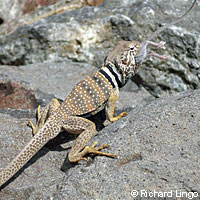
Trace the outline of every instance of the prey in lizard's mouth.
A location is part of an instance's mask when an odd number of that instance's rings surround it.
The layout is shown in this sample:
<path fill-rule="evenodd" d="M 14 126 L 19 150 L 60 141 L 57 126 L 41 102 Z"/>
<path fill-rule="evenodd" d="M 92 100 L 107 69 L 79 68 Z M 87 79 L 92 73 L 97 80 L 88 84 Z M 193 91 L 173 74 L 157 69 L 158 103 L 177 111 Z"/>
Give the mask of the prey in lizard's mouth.
<path fill-rule="evenodd" d="M 168 56 L 164 55 L 161 55 L 154 52 L 149 52 L 148 54 L 147 47 L 149 45 L 151 45 L 156 47 L 161 48 L 166 44 L 164 43 L 166 42 L 162 41 L 158 43 L 157 43 L 150 41 L 144 41 L 143 44 L 142 42 L 138 51 L 137 55 L 135 55 L 135 58 L 136 64 L 141 65 L 143 61 L 144 61 L 147 56 L 153 56 L 157 57 L 161 59 L 168 59 Z"/>

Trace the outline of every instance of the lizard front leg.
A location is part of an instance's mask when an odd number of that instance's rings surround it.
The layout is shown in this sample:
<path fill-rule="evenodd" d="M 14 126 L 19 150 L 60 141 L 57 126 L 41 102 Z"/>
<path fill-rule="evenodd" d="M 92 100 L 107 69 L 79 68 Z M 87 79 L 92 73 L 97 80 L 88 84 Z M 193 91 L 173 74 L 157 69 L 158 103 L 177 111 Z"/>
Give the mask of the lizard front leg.
<path fill-rule="evenodd" d="M 87 119 L 79 117 L 71 116 L 67 118 L 63 126 L 63 129 L 70 133 L 76 134 L 80 134 L 75 141 L 68 155 L 68 158 L 70 162 L 77 162 L 81 160 L 87 161 L 87 159 L 85 157 L 86 154 L 93 154 L 111 157 L 115 157 L 117 155 L 99 151 L 107 147 L 109 146 L 106 144 L 96 148 L 94 147 L 99 143 L 95 142 L 90 146 L 86 146 L 86 145 L 89 141 L 93 135 L 96 130 L 96 127 L 94 123 Z"/>
<path fill-rule="evenodd" d="M 115 117 L 114 116 L 114 107 L 116 102 L 118 98 L 118 95 L 113 95 L 111 96 L 110 96 L 107 103 L 105 108 L 106 114 L 107 119 L 111 122 L 114 122 L 127 115 L 127 113 L 126 112 L 122 112 L 122 113 Z"/>
<path fill-rule="evenodd" d="M 31 121 L 29 121 L 28 124 L 32 129 L 32 131 L 33 137 L 44 125 L 44 124 L 49 117 L 53 114 L 60 105 L 59 101 L 55 98 L 51 100 L 49 104 L 44 108 L 42 112 L 41 113 L 40 105 L 38 106 L 37 111 L 37 122 L 35 127 Z"/>

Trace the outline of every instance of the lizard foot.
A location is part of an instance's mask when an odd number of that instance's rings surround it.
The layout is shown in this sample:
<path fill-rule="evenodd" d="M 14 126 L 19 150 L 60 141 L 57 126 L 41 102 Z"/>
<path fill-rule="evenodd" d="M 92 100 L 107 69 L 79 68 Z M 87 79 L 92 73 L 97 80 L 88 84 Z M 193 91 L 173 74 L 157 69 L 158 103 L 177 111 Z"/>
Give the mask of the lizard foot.
<path fill-rule="evenodd" d="M 41 107 L 42 106 L 38 105 L 37 112 L 37 121 L 40 121 L 41 117 Z"/>
<path fill-rule="evenodd" d="M 31 127 L 32 131 L 32 132 L 33 137 L 36 133 L 36 128 L 30 120 L 28 122 L 28 126 Z"/>
<path fill-rule="evenodd" d="M 118 120 L 127 115 L 127 113 L 125 112 L 123 112 L 117 116 L 112 118 L 111 121 L 112 122 L 114 122 Z"/>
<path fill-rule="evenodd" d="M 42 126 L 38 124 L 40 124 L 41 114 L 40 107 L 41 109 L 40 104 L 37 109 L 37 123 L 35 127 L 33 124 L 29 119 L 28 123 L 28 127 L 29 126 L 32 128 L 32 132 L 33 136 L 37 133 L 39 125 L 40 126 Z"/>
<path fill-rule="evenodd" d="M 94 143 L 90 146 L 86 146 L 81 153 L 82 155 L 91 154 L 101 155 L 104 156 L 113 157 L 113 158 L 117 156 L 114 154 L 103 152 L 101 152 L 101 150 L 108 147 L 108 146 L 109 145 L 105 144 L 99 147 L 95 148 L 95 146 L 99 143 L 97 142 L 92 142 Z M 83 160 L 87 162 L 88 161 L 85 157 L 81 157 L 80 160 Z"/>

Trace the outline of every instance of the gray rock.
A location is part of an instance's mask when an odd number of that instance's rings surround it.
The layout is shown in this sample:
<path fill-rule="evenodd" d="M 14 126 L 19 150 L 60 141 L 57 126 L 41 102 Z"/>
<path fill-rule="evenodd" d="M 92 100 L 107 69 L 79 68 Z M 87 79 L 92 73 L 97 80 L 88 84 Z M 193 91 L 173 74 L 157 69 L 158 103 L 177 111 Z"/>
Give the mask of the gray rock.
<path fill-rule="evenodd" d="M 67 58 L 73 61 L 90 63 L 97 67 L 101 66 L 108 51 L 120 40 L 136 40 L 143 41 L 150 34 L 164 24 L 183 14 L 188 7 L 191 6 L 191 2 L 180 1 L 178 5 L 174 0 L 170 4 L 166 2 L 133 0 L 120 1 L 107 0 L 98 7 L 85 7 L 44 18 L 39 21 L 20 27 L 10 35 L 1 36 L 0 43 L 0 64 L 15 65 L 19 66 L 26 64 L 42 62 L 47 60 L 56 61 L 62 61 Z M 159 96 L 166 92 L 180 92 L 189 89 L 199 88 L 199 70 L 200 42 L 199 34 L 200 30 L 199 22 L 195 19 L 199 19 L 198 4 L 190 14 L 177 25 L 171 27 L 162 33 L 158 38 L 167 42 L 166 48 L 159 52 L 170 56 L 169 61 L 163 61 L 153 58 L 149 58 L 143 65 L 138 74 L 142 85 L 146 87 L 154 96 Z"/>
<path fill-rule="evenodd" d="M 198 111 L 200 108 L 199 100 L 200 96 L 200 91 L 196 90 L 192 92 L 183 93 L 179 95 L 155 100 L 142 106 L 136 106 L 129 111 L 127 116 L 116 122 L 109 125 L 95 135 L 90 142 L 97 141 L 101 144 L 107 143 L 111 146 L 105 151 L 117 154 L 117 158 L 113 159 L 99 156 L 94 157 L 88 156 L 89 161 L 87 165 L 83 162 L 73 165 L 68 162 L 66 155 L 71 145 L 74 138 L 70 137 L 65 133 L 60 134 L 57 138 L 51 141 L 39 152 L 31 160 L 0 193 L 1 199 L 14 199 L 18 200 L 29 199 L 133 199 L 130 192 L 136 189 L 139 193 L 138 200 L 141 195 L 141 190 L 161 192 L 173 192 L 173 200 L 177 197 L 175 193 L 188 192 L 200 195 L 199 175 L 200 165 L 200 140 L 199 133 L 200 129 L 199 122 L 200 115 Z M 10 161 L 31 138 L 31 131 L 26 125 L 28 119 L 19 117 L 25 113 L 21 110 L 16 117 L 6 114 L 0 114 L 1 129 L 0 136 L 0 147 L 1 167 L 5 167 Z"/>
<path fill-rule="evenodd" d="M 70 91 L 75 84 L 88 75 L 97 70 L 89 64 L 79 63 L 75 63 L 66 61 L 61 63 L 57 62 L 47 62 L 28 65 L 18 67 L 14 66 L 1 66 L 0 71 L 0 81 L 10 80 L 21 83 L 27 88 L 31 90 L 34 90 L 36 94 L 36 98 L 38 99 L 42 98 L 41 93 L 48 95 L 55 96 L 55 97 L 63 100 Z"/>
<path fill-rule="evenodd" d="M 30 24 L 43 18 L 66 11 L 77 9 L 86 6 L 86 2 L 83 0 L 60 0 L 56 2 L 56 0 L 46 0 L 42 1 L 32 0 L 16 0 L 14 1 L 10 0 L 6 1 L 0 0 L 0 21 L 1 27 L 0 34 L 4 35 L 5 34 L 9 34 L 13 32 L 18 28 L 24 25 L 25 24 Z M 55 5 L 50 5 L 53 4 Z"/>
<path fill-rule="evenodd" d="M 6 23 L 12 21 L 12 20 L 16 20 L 16 18 L 20 18 L 18 17 L 22 16 L 23 12 L 23 7 L 25 3 L 25 1 L 15 0 L 16 1 L 8 0 L 6 1 L 0 0 L 0 17 L 2 21 L 2 23 Z"/>

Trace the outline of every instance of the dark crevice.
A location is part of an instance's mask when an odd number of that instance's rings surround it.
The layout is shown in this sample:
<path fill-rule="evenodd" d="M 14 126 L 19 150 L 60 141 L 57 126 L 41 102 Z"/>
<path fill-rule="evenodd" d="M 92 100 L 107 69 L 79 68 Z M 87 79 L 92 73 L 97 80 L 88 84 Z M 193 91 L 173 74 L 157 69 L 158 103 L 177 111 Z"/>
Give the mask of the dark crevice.
<path fill-rule="evenodd" d="M 4 23 L 4 21 L 1 17 L 0 20 L 0 25 Z"/>

